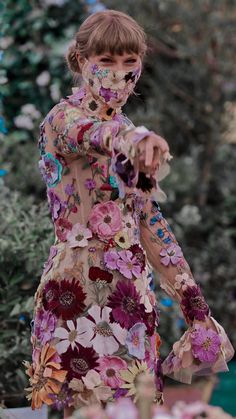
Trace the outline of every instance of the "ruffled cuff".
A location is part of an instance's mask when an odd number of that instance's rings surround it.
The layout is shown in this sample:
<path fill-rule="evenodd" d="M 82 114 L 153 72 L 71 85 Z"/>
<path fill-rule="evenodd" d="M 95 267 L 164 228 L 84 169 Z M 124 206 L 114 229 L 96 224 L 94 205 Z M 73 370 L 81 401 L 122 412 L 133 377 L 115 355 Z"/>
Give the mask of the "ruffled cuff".
<path fill-rule="evenodd" d="M 200 376 L 208 375 L 220 372 L 228 371 L 227 363 L 232 359 L 235 351 L 222 326 L 212 317 L 208 317 L 206 322 L 193 322 L 193 325 L 184 334 L 179 341 L 174 344 L 172 350 L 162 364 L 163 374 L 183 383 L 191 384 L 193 375 Z M 213 326 L 209 327 L 209 323 Z"/>

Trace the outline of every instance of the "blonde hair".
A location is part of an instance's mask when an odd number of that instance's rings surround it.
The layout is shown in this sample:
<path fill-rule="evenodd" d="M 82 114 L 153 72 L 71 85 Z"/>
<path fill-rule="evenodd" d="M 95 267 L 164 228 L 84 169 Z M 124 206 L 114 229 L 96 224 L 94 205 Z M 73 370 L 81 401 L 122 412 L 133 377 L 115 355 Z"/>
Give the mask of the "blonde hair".
<path fill-rule="evenodd" d="M 114 10 L 106 10 L 104 11 L 95 13 L 91 15 L 83 22 L 75 36 L 73 43 L 70 45 L 65 57 L 67 65 L 73 73 L 80 73 L 80 68 L 77 60 L 76 53 L 79 52 L 81 57 L 87 58 L 92 55 L 99 55 L 105 52 L 122 55 L 124 52 L 131 53 L 135 53 L 141 56 L 142 60 L 145 55 L 147 48 L 146 35 L 142 27 L 130 16 L 122 12 Z"/>

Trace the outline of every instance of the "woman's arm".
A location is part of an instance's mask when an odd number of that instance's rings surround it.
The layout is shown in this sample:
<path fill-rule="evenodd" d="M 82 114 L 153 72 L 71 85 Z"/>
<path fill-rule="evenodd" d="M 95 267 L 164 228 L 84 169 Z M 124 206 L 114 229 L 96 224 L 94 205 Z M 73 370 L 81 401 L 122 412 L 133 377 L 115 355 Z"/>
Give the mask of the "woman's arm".
<path fill-rule="evenodd" d="M 144 127 L 136 127 L 126 118 L 120 115 L 118 120 L 101 121 L 93 118 L 84 116 L 81 109 L 70 105 L 66 103 L 59 103 L 48 114 L 40 126 L 39 148 L 41 153 L 41 160 L 43 160 L 40 164 L 43 169 L 46 163 L 44 160 L 62 156 L 64 158 L 73 159 L 90 154 L 94 151 L 111 157 L 111 174 L 117 175 L 117 180 L 121 190 L 123 191 L 124 186 L 135 187 L 138 181 L 139 163 L 139 156 L 137 150 L 137 145 L 151 132 Z"/>
<path fill-rule="evenodd" d="M 162 364 L 164 374 L 182 382 L 191 383 L 193 374 L 202 375 L 228 370 L 226 363 L 233 357 L 234 350 L 224 330 L 211 315 L 209 307 L 204 298 L 199 287 L 196 283 L 190 268 L 177 241 L 171 228 L 162 213 L 159 204 L 148 197 L 141 213 L 140 228 L 140 238 L 148 259 L 155 271 L 159 274 L 161 286 L 170 297 L 178 301 L 182 310 L 186 322 L 189 327 L 180 340 L 174 344 L 171 352 Z"/>

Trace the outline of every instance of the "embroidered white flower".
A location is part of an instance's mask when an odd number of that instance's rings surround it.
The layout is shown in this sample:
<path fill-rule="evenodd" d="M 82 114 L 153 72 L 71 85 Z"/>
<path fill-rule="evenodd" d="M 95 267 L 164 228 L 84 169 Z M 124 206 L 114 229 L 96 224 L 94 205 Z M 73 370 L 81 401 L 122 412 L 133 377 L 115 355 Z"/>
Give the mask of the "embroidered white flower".
<path fill-rule="evenodd" d="M 68 232 L 67 237 L 66 237 L 69 243 L 69 247 L 71 248 L 78 247 L 84 247 L 88 245 L 88 239 L 92 237 L 92 233 L 90 229 L 86 228 L 82 225 L 80 223 L 76 223 L 73 227 L 71 231 Z"/>

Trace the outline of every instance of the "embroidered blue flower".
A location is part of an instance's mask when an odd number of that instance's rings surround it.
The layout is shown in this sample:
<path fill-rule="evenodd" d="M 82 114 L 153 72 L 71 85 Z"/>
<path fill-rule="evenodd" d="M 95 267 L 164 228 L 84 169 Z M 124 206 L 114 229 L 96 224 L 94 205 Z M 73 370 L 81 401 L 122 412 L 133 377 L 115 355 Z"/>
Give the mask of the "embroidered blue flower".
<path fill-rule="evenodd" d="M 38 164 L 40 172 L 44 180 L 48 187 L 54 187 L 59 183 L 61 179 L 62 169 L 63 169 L 62 165 L 52 154 L 48 152 L 42 156 Z"/>
<path fill-rule="evenodd" d="M 167 243 L 171 243 L 171 238 L 169 236 L 163 240 L 163 242 L 169 244 Z"/>
<path fill-rule="evenodd" d="M 161 220 L 162 216 L 161 214 L 158 214 L 154 216 L 150 219 L 150 222 L 149 220 L 150 225 L 154 225 L 157 221 Z"/>
<path fill-rule="evenodd" d="M 109 182 L 110 184 L 113 188 L 117 188 L 118 186 L 118 184 L 117 184 L 115 176 L 111 176 L 110 174 L 109 178 Z"/>
<path fill-rule="evenodd" d="M 158 229 L 157 232 L 158 237 L 162 238 L 164 235 L 164 233 L 162 229 Z"/>

